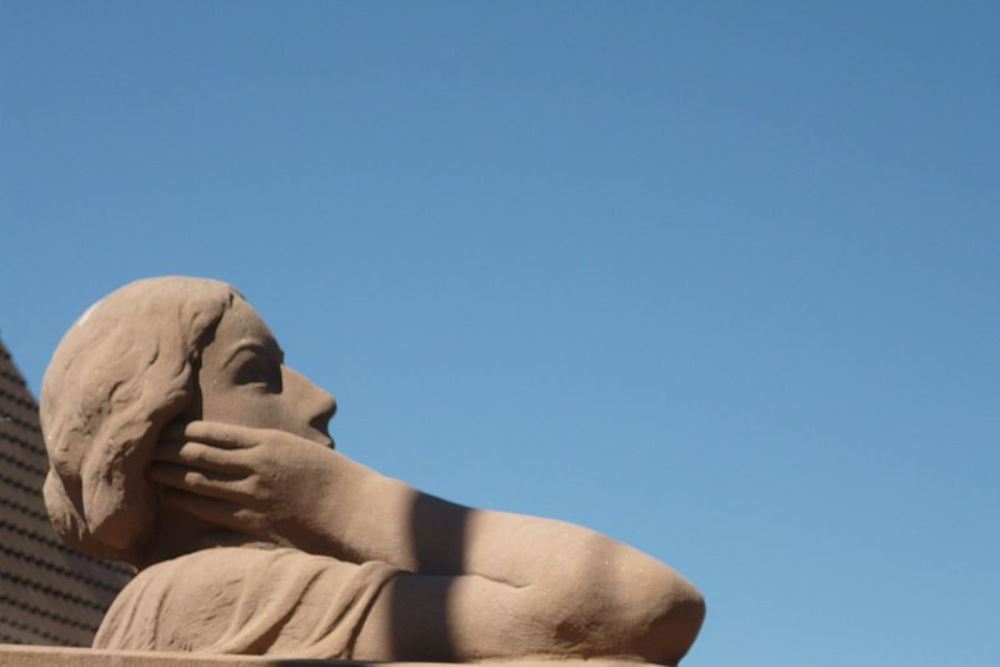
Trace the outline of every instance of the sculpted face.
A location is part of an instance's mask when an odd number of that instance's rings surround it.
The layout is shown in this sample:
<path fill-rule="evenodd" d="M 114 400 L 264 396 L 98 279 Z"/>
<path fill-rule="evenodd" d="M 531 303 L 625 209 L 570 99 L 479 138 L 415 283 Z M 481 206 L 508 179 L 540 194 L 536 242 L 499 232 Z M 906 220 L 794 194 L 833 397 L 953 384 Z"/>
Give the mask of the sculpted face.
<path fill-rule="evenodd" d="M 223 316 L 216 330 L 214 340 L 203 349 L 198 377 L 201 400 L 201 419 L 261 428 L 272 428 L 294 433 L 328 446 L 332 444 L 327 431 L 327 424 L 337 408 L 333 397 L 303 376 L 283 364 L 283 353 L 269 329 L 256 312 L 243 299 L 237 299 Z"/>

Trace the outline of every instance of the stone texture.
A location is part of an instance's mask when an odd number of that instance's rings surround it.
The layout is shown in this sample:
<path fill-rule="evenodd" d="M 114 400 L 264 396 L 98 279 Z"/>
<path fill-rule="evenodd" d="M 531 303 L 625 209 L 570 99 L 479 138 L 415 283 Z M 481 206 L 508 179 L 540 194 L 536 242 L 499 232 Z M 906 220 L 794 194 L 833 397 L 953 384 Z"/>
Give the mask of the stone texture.
<path fill-rule="evenodd" d="M 100 649 L 279 655 L 319 659 L 471 661 L 539 656 L 565 660 L 616 656 L 673 665 L 688 651 L 703 621 L 704 604 L 698 591 L 674 570 L 644 553 L 586 528 L 555 520 L 463 506 L 432 496 L 362 465 L 333 447 L 327 428 L 337 406 L 331 395 L 288 366 L 271 330 L 237 290 L 219 281 L 167 276 L 126 285 L 88 309 L 63 338 L 47 370 L 41 395 L 41 421 L 51 465 L 43 487 L 46 508 L 60 537 L 91 556 L 125 560 L 141 570 L 112 603 L 93 642 Z"/>

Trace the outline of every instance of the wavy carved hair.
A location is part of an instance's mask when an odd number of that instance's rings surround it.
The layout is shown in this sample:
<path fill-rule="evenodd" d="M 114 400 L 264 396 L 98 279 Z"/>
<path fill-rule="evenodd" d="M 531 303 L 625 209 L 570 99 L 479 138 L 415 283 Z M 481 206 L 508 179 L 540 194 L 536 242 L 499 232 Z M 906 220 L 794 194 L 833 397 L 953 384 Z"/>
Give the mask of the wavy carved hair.
<path fill-rule="evenodd" d="M 88 309 L 63 337 L 44 376 L 40 405 L 41 424 L 51 466 L 44 485 L 44 500 L 53 526 L 65 542 L 94 557 L 138 564 L 155 519 L 157 498 L 144 475 L 162 428 L 187 410 L 194 399 L 200 353 L 210 341 L 222 316 L 240 295 L 233 287 L 220 281 L 180 277 L 164 277 L 137 281 L 118 289 Z"/>

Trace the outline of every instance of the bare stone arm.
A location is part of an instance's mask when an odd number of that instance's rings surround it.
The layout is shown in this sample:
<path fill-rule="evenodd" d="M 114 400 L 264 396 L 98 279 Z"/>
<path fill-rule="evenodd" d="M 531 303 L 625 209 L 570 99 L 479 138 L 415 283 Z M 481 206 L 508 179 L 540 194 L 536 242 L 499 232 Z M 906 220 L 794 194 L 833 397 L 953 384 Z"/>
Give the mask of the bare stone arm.
<path fill-rule="evenodd" d="M 672 569 L 639 551 L 585 528 L 554 520 L 464 507 L 423 493 L 304 438 L 284 432 L 207 422 L 188 423 L 182 440 L 160 447 L 149 477 L 171 490 L 169 504 L 201 519 L 233 531 L 354 562 L 380 560 L 411 572 L 396 578 L 372 610 L 358 638 L 358 650 L 374 659 L 468 659 L 527 655 L 625 656 L 674 665 L 693 643 L 704 616 L 704 603 L 698 591 Z M 445 610 L 446 623 L 438 615 L 433 610 Z M 434 653 L 447 646 L 447 654 Z"/>

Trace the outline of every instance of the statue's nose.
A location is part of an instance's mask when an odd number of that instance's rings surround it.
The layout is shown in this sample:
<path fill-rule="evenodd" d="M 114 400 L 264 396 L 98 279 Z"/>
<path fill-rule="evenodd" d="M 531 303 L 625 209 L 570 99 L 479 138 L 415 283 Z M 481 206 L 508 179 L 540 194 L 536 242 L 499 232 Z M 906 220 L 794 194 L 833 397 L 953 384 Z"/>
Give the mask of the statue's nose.
<path fill-rule="evenodd" d="M 314 420 L 319 422 L 325 428 L 326 423 L 331 420 L 336 413 L 337 405 L 335 398 L 330 394 L 318 388 L 316 388 L 321 395 L 321 406 Z"/>
<path fill-rule="evenodd" d="M 337 406 L 336 401 L 332 395 L 318 387 L 305 377 L 292 369 L 286 367 L 287 383 L 294 385 L 294 393 L 302 403 L 309 425 L 322 433 L 326 433 L 327 424 L 336 412 Z"/>

